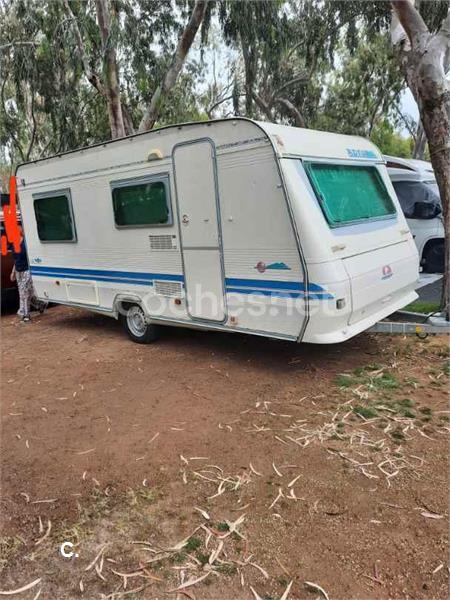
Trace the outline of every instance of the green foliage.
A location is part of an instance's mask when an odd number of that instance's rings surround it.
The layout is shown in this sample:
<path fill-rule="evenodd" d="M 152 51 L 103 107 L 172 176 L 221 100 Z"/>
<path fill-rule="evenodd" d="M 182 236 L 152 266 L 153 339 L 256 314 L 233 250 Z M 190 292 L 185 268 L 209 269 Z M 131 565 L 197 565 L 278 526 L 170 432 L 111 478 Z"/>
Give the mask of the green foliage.
<path fill-rule="evenodd" d="M 184 548 L 187 552 L 191 552 L 197 550 L 202 544 L 202 540 L 197 537 L 191 537 L 187 543 Z"/>
<path fill-rule="evenodd" d="M 398 107 L 404 84 L 398 65 L 392 60 L 392 52 L 388 38 L 380 35 L 371 37 L 366 34 L 361 37 L 359 45 L 351 51 L 341 44 L 339 53 L 340 66 L 330 75 L 323 110 L 314 123 L 317 128 L 368 137 L 375 131 L 377 136 L 381 139 L 380 123 L 385 122 L 389 127 L 389 120 L 393 120 L 395 113 L 395 107 Z"/>
<path fill-rule="evenodd" d="M 251 1 L 218 0 L 210 2 L 199 34 L 168 101 L 164 103 L 156 126 L 211 117 L 237 114 L 291 124 L 302 122 L 305 126 L 371 137 L 384 153 L 410 157 L 411 141 L 400 137 L 395 130 L 404 82 L 391 51 L 388 34 L 391 10 L 388 2 L 362 2 L 358 0 L 267 0 Z M 7 179 L 11 165 L 102 141 L 111 136 L 105 98 L 87 80 L 73 25 L 65 12 L 64 3 L 51 0 L 3 0 L 0 4 L 0 68 L 2 76 L 0 88 L 0 164 L 2 180 Z M 128 130 L 136 129 L 144 111 L 168 70 L 180 34 L 191 12 L 193 3 L 186 0 L 115 0 L 109 2 L 112 27 L 108 43 L 114 46 L 118 59 L 121 103 L 128 118 Z M 70 6 L 81 34 L 86 58 L 90 68 L 101 76 L 104 51 L 97 22 L 95 0 L 70 0 Z M 449 0 L 420 2 L 420 11 L 432 32 L 438 29 L 447 11 Z M 213 55 L 218 47 L 222 51 L 216 65 Z"/>
<path fill-rule="evenodd" d="M 414 140 L 411 138 L 405 138 L 395 132 L 392 124 L 385 119 L 383 119 L 374 126 L 371 133 L 370 138 L 373 143 L 378 146 L 382 153 L 393 156 L 408 158 L 412 158 L 412 151 L 414 147 Z"/>

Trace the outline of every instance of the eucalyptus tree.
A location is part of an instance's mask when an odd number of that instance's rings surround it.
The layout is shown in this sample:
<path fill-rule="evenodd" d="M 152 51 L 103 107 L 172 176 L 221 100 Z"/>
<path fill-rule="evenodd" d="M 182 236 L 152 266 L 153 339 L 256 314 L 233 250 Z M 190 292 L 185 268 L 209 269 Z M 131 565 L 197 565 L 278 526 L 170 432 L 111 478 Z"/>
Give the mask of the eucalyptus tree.
<path fill-rule="evenodd" d="M 389 121 L 394 125 L 399 119 L 401 96 L 405 86 L 400 67 L 393 59 L 393 52 L 389 41 L 385 35 L 379 34 L 370 37 L 362 30 L 357 47 L 352 49 L 342 43 L 338 49 L 339 63 L 327 76 L 326 92 L 323 97 L 319 111 L 313 125 L 321 129 L 369 137 L 378 123 Z"/>
<path fill-rule="evenodd" d="M 78 61 L 67 45 L 63 33 L 64 15 L 59 5 L 53 2 L 42 4 L 27 0 L 3 0 L 1 5 L 0 32 L 0 139 L 12 164 L 52 153 L 56 153 L 104 138 L 108 130 L 98 99 L 82 81 L 82 73 Z"/>
<path fill-rule="evenodd" d="M 108 114 L 112 139 L 134 132 L 136 128 L 140 131 L 151 129 L 155 124 L 176 84 L 196 36 L 208 12 L 208 0 L 195 0 L 186 18 L 186 2 L 172 3 L 164 0 L 136 1 L 116 0 L 90 0 L 83 2 L 72 0 L 59 0 L 71 25 L 72 41 L 82 64 L 86 78 L 97 92 L 103 97 Z M 150 86 L 141 80 L 144 74 L 159 75 L 158 79 L 151 79 L 151 95 L 134 103 L 141 113 L 139 125 L 135 121 L 137 110 L 133 113 L 130 109 L 125 89 L 135 94 L 139 92 L 139 85 L 148 94 Z M 121 79 L 122 73 L 133 73 L 133 67 L 137 69 L 137 89 L 128 77 L 126 87 Z M 181 27 L 177 19 L 177 12 L 186 20 Z M 177 38 L 174 48 L 170 47 L 174 34 Z M 159 46 L 160 54 L 153 49 L 155 42 Z"/>
<path fill-rule="evenodd" d="M 405 77 L 418 105 L 422 126 L 427 138 L 431 161 L 439 188 L 443 209 L 445 233 L 445 258 L 443 302 L 448 321 L 450 319 L 450 280 L 449 276 L 450 262 L 450 80 L 447 72 L 450 65 L 450 8 L 447 3 L 442 3 L 434 15 L 433 21 L 427 23 L 424 17 L 409 0 L 392 0 L 394 11 L 392 38 L 402 66 Z"/>

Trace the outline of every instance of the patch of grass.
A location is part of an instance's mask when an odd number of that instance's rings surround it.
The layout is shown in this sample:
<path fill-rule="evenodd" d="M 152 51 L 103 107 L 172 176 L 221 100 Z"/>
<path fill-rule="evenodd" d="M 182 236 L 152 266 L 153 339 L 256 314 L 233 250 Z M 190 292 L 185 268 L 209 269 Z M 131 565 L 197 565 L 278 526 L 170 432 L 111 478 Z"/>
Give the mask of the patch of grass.
<path fill-rule="evenodd" d="M 396 403 L 399 405 L 406 408 L 412 408 L 414 405 L 414 401 L 408 398 L 406 398 L 401 400 L 400 400 Z"/>
<path fill-rule="evenodd" d="M 237 572 L 237 568 L 235 565 L 231 564 L 221 564 L 216 567 L 216 570 L 223 574 L 228 575 L 232 575 L 236 573 Z"/>
<path fill-rule="evenodd" d="M 372 388 L 381 389 L 394 389 L 399 387 L 399 383 L 396 378 L 392 374 L 388 373 L 383 373 L 378 377 L 373 378 L 370 383 Z"/>
<path fill-rule="evenodd" d="M 423 415 L 420 419 L 423 423 L 427 423 L 431 421 L 432 420 L 432 416 L 428 415 Z"/>
<path fill-rule="evenodd" d="M 199 551 L 196 553 L 196 557 L 203 566 L 208 563 L 209 557 L 208 555 Z"/>
<path fill-rule="evenodd" d="M 335 379 L 334 381 L 337 386 L 347 388 L 357 384 L 358 382 L 357 378 L 353 377 L 349 374 L 339 374 Z"/>
<path fill-rule="evenodd" d="M 25 545 L 25 541 L 18 536 L 7 536 L 5 537 L 0 537 L 0 573 L 11 562 L 20 551 L 21 547 Z"/>
<path fill-rule="evenodd" d="M 53 535 L 56 539 L 57 543 L 65 541 L 69 541 L 75 544 L 78 544 L 83 541 L 89 538 L 93 535 L 93 530 L 88 526 L 86 522 L 82 521 L 69 527 L 68 527 L 63 524 L 60 528 L 55 531 Z"/>
<path fill-rule="evenodd" d="M 198 549 L 202 544 L 202 542 L 200 538 L 193 536 L 195 537 L 191 537 L 185 546 L 184 549 L 189 552 L 192 552 Z"/>
<path fill-rule="evenodd" d="M 421 406 L 423 407 L 419 407 L 419 411 L 423 414 L 429 416 L 433 415 L 432 414 L 432 410 L 431 408 L 426 406 Z"/>
<path fill-rule="evenodd" d="M 403 310 L 420 313 L 427 314 L 437 312 L 440 310 L 440 306 L 438 302 L 434 302 L 418 300 L 406 306 Z"/>
<path fill-rule="evenodd" d="M 377 413 L 376 409 L 370 407 L 366 407 L 358 405 L 353 408 L 353 412 L 367 419 L 373 418 L 377 416 L 378 416 L 378 411 Z"/>
<path fill-rule="evenodd" d="M 405 437 L 402 431 L 398 429 L 395 430 L 391 432 L 391 437 L 395 440 L 400 442 L 405 440 Z"/>
<path fill-rule="evenodd" d="M 128 502 L 131 506 L 137 506 L 140 501 L 147 503 L 151 503 L 155 502 L 157 498 L 157 494 L 156 490 L 147 488 L 140 488 L 136 490 L 129 488 L 126 493 Z"/>
<path fill-rule="evenodd" d="M 216 529 L 219 531 L 224 532 L 229 531 L 229 527 L 227 523 L 225 522 L 219 522 L 218 524 L 217 522 Z"/>
<path fill-rule="evenodd" d="M 416 414 L 414 412 L 407 408 L 400 410 L 400 413 L 404 416 L 408 418 L 415 418 L 416 416 Z"/>
<path fill-rule="evenodd" d="M 186 554 L 183 552 L 178 552 L 175 554 L 171 556 L 169 560 L 173 563 L 175 564 L 179 564 L 183 563 L 186 559 Z M 164 559 L 161 559 L 161 565 L 163 560 Z M 156 564 L 159 564 L 159 560 L 158 563 Z"/>
<path fill-rule="evenodd" d="M 355 369 L 354 368 L 353 372 L 356 376 L 360 377 L 360 376 L 364 375 L 365 371 L 365 368 L 363 367 L 359 367 Z"/>
<path fill-rule="evenodd" d="M 450 416 L 448 415 L 440 415 L 439 418 L 440 419 L 443 421 L 449 422 L 450 420 Z"/>

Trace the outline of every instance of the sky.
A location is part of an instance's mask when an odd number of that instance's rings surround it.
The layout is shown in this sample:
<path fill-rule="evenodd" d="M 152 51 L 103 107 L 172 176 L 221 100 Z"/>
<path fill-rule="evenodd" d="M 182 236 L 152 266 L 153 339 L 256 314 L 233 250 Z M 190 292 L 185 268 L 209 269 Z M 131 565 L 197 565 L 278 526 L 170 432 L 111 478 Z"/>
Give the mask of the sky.
<path fill-rule="evenodd" d="M 406 88 L 403 94 L 401 104 L 403 112 L 410 115 L 417 121 L 419 120 L 419 113 L 417 105 L 413 96 L 409 88 Z"/>

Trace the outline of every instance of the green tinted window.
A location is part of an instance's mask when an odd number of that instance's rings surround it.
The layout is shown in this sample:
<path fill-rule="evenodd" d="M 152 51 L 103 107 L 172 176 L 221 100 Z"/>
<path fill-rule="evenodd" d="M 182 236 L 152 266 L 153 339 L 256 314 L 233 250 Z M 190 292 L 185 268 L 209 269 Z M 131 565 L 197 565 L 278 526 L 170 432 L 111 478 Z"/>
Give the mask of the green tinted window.
<path fill-rule="evenodd" d="M 170 214 L 167 195 L 167 190 L 165 181 L 160 180 L 139 183 L 121 184 L 113 188 L 112 194 L 115 219 L 117 226 L 138 226 L 168 224 L 170 219 Z"/>
<path fill-rule="evenodd" d="M 37 225 L 38 234 L 40 241 L 76 241 L 70 199 L 68 193 L 62 193 L 49 196 L 36 198 L 34 200 L 34 207 Z"/>
<path fill-rule="evenodd" d="M 320 163 L 304 163 L 306 171 L 320 202 L 323 211 L 330 225 L 334 227 L 362 220 L 382 218 L 396 213 L 395 207 L 383 182 L 375 166 L 335 165 Z"/>

